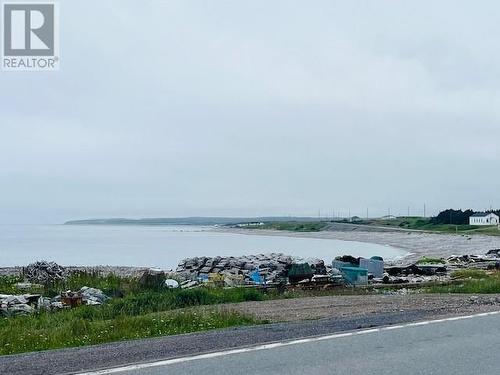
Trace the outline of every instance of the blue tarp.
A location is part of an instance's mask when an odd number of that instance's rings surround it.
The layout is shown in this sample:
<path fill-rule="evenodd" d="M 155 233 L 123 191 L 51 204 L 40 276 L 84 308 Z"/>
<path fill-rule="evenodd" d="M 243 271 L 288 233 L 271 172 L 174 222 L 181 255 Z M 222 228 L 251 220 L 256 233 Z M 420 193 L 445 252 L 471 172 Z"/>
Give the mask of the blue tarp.
<path fill-rule="evenodd" d="M 260 275 L 258 270 L 255 270 L 254 272 L 250 274 L 250 278 L 254 283 L 258 284 L 262 284 L 262 279 Z"/>

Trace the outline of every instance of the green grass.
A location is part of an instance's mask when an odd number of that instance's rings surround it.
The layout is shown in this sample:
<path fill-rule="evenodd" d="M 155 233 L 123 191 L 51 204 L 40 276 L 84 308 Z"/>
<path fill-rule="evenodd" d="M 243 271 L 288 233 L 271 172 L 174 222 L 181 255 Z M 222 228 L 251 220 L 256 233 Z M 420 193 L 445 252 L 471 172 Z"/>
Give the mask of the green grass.
<path fill-rule="evenodd" d="M 433 224 L 430 218 L 414 217 L 398 217 L 394 219 L 372 219 L 359 221 L 355 224 L 390 227 L 402 229 L 417 230 L 445 233 L 472 234 L 500 235 L 500 230 L 495 226 L 482 227 L 482 226 L 461 225 L 445 224 Z"/>
<path fill-rule="evenodd" d="M 430 218 L 416 217 L 398 217 L 394 219 L 361 219 L 351 223 L 347 219 L 341 222 L 361 225 L 365 225 L 386 227 L 399 229 L 418 230 L 432 232 L 456 234 L 468 235 L 473 234 L 496 235 L 500 236 L 500 231 L 496 226 L 492 227 L 475 226 L 467 225 L 437 224 L 433 224 Z M 330 223 L 321 221 L 307 222 L 289 221 L 291 222 L 268 222 L 263 225 L 253 226 L 249 226 L 248 229 L 265 229 L 289 231 L 300 232 L 318 232 L 324 230 Z"/>
<path fill-rule="evenodd" d="M 476 294 L 487 294 L 500 293 L 500 272 L 495 272 L 490 274 L 482 270 L 460 270 L 455 272 L 452 276 L 460 280 L 460 282 L 449 285 L 437 285 L 426 289 L 427 292 L 434 293 L 453 293 Z"/>
<path fill-rule="evenodd" d="M 77 290 L 84 286 L 96 287 L 115 297 L 102 306 L 82 306 L 74 309 L 51 312 L 43 312 L 27 316 L 0 318 L 0 354 L 7 354 L 101 343 L 112 341 L 182 333 L 240 325 L 259 323 L 254 318 L 228 311 L 199 309 L 200 306 L 227 303 L 262 300 L 268 297 L 264 293 L 256 289 L 242 288 L 225 289 L 215 288 L 200 288 L 187 290 L 177 289 L 158 289 L 141 287 L 136 279 L 118 277 L 114 275 L 100 276 L 96 273 L 82 273 L 73 273 L 66 282 L 55 285 L 47 285 L 40 291 L 45 295 L 55 295 L 65 290 Z M 17 290 L 14 285 L 23 279 L 19 277 L 0 277 L 0 293 L 11 294 L 22 294 L 27 292 Z"/>
<path fill-rule="evenodd" d="M 214 288 L 195 288 L 197 289 L 184 290 L 146 291 L 136 294 L 132 294 L 120 299 L 115 299 L 98 309 L 90 309 L 84 314 L 88 314 L 91 312 L 99 317 L 107 318 L 123 314 L 130 315 L 136 315 L 202 305 L 209 305 L 225 303 L 232 303 L 248 301 L 259 301 L 264 299 L 265 295 L 257 290 L 245 288 L 224 289 Z"/>
<path fill-rule="evenodd" d="M 442 258 L 423 257 L 417 261 L 416 264 L 444 264 L 446 263 L 444 259 Z"/>
<path fill-rule="evenodd" d="M 291 221 L 293 222 L 274 222 L 266 223 L 263 225 L 256 227 L 251 228 L 264 229 L 281 230 L 285 231 L 306 232 L 318 232 L 322 230 L 327 226 L 327 222 L 297 222 Z"/>
<path fill-rule="evenodd" d="M 111 296 L 121 295 L 125 290 L 130 291 L 136 291 L 140 289 L 137 279 L 119 277 L 113 274 L 101 277 L 97 271 L 81 272 L 73 272 L 66 281 L 40 286 L 34 286 L 28 289 L 21 290 L 15 287 L 16 283 L 24 281 L 22 276 L 0 276 L 0 293 L 7 294 L 39 293 L 45 296 L 52 297 L 63 291 L 70 290 L 78 290 L 83 286 L 89 286 L 103 290 L 104 293 Z"/>
<path fill-rule="evenodd" d="M 461 269 L 463 270 L 458 270 L 453 272 L 451 276 L 453 277 L 451 278 L 462 279 L 485 279 L 490 278 L 490 276 L 485 270 L 477 269 Z"/>
<path fill-rule="evenodd" d="M 59 348 L 80 346 L 125 340 L 177 334 L 260 323 L 255 319 L 230 311 L 203 309 L 192 309 L 153 313 L 141 315 L 129 315 L 121 314 L 109 319 L 89 319 L 81 314 L 88 308 L 82 308 L 52 313 L 44 313 L 33 316 L 22 316 L 14 318 L 5 318 L 0 320 L 0 355 L 10 354 Z"/>
<path fill-rule="evenodd" d="M 15 284 L 23 281 L 21 277 L 15 276 L 0 276 L 0 294 L 19 294 L 20 290 L 15 287 Z"/>

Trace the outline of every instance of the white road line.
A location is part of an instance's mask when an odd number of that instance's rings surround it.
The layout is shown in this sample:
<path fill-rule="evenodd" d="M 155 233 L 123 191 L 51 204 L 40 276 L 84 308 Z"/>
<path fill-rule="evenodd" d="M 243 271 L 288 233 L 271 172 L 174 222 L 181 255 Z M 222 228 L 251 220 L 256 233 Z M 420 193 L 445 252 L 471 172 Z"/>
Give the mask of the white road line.
<path fill-rule="evenodd" d="M 289 341 L 261 345 L 257 346 L 223 351 L 184 357 L 147 363 L 125 366 L 102 370 L 81 373 L 78 375 L 101 375 L 114 374 L 123 372 L 148 368 L 157 367 L 198 360 L 214 358 L 243 353 L 266 350 L 283 347 L 346 337 L 400 329 L 411 327 L 416 327 L 425 325 L 476 318 L 500 314 L 500 311 L 481 313 L 472 315 L 462 316 L 411 323 L 364 330 L 334 334 L 316 337 L 306 338 Z"/>

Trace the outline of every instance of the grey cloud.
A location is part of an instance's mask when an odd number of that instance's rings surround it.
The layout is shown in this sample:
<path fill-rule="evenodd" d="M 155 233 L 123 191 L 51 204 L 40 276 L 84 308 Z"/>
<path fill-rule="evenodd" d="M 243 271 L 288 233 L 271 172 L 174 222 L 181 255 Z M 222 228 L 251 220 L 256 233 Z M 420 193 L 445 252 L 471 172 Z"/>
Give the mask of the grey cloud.
<path fill-rule="evenodd" d="M 109 1 L 68 2 L 61 4 L 61 71 L 50 73 L 0 73 L 0 150 L 0 222 L 56 222 L 78 217 L 101 216 L 256 215 L 287 214 L 312 215 L 337 209 L 364 215 L 367 206 L 373 214 L 385 214 L 388 207 L 403 213 L 408 205 L 420 209 L 426 201 L 429 213 L 448 206 L 481 208 L 500 205 L 496 196 L 500 181 L 493 173 L 500 162 L 496 142 L 500 135 L 499 58 L 496 40 L 500 30 L 496 15 L 500 9 L 496 3 L 427 2 L 409 3 L 382 1 L 336 2 L 262 1 L 244 2 L 160 1 Z"/>

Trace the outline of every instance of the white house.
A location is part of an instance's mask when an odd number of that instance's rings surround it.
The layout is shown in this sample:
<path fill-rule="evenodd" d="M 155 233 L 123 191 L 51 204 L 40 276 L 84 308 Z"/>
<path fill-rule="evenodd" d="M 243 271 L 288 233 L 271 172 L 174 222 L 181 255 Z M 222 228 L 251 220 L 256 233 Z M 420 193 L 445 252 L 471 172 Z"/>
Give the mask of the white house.
<path fill-rule="evenodd" d="M 474 213 L 469 219 L 469 224 L 472 225 L 488 226 L 489 225 L 498 225 L 500 220 L 499 216 L 493 213 Z"/>

